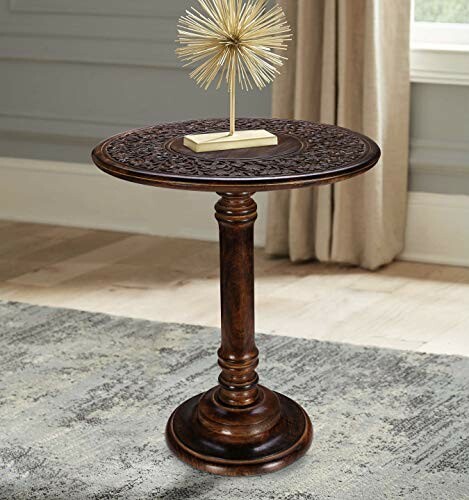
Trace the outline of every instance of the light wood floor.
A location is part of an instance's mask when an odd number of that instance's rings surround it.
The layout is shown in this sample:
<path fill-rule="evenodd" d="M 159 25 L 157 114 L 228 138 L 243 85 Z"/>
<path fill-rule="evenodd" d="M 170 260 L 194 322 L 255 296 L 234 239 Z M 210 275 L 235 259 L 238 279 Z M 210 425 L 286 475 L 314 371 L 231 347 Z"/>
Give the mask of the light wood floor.
<path fill-rule="evenodd" d="M 168 322 L 182 322 L 213 326 L 219 326 L 218 265 L 218 249 L 215 243 L 41 225 L 0 222 L 0 299 L 102 312 Z M 256 256 L 257 293 L 257 331 L 285 335 L 429 352 L 469 355 L 469 269 L 403 262 L 398 262 L 376 273 L 346 267 L 316 264 L 291 265 L 287 260 L 270 260 L 259 249 Z"/>

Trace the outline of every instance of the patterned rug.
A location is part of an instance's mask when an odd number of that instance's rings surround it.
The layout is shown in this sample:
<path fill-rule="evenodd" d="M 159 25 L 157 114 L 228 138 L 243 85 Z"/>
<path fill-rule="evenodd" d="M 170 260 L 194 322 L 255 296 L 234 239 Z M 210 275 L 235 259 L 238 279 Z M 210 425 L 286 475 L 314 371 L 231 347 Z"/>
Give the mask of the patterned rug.
<path fill-rule="evenodd" d="M 0 302 L 0 499 L 211 499 L 235 500 L 366 499 L 469 499 L 469 359 L 450 356 L 438 356 L 264 335 L 257 336 L 261 354 L 260 376 L 269 386 L 297 400 L 310 414 L 316 431 L 313 447 L 304 459 L 276 474 L 251 478 L 223 478 L 195 471 L 174 458 L 165 445 L 163 430 L 172 410 L 185 399 L 212 386 L 217 377 L 216 354 L 220 332 L 213 328 L 149 322 L 91 313 Z"/>

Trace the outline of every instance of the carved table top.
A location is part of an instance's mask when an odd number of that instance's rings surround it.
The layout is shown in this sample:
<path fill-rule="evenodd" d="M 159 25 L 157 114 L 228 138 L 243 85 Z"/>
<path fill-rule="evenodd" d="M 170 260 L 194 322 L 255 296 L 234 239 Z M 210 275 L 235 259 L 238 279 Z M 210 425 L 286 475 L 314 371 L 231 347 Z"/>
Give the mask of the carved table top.
<path fill-rule="evenodd" d="M 229 130 L 228 120 L 212 119 L 162 124 L 123 133 L 104 141 L 93 150 L 93 160 L 100 169 L 112 175 L 129 181 L 163 187 L 209 191 L 262 191 L 302 187 L 317 184 L 333 183 L 362 173 L 373 167 L 379 159 L 381 151 L 374 141 L 360 134 L 339 127 L 303 121 L 272 119 L 237 119 L 237 130 L 265 129 L 279 136 L 279 145 L 247 149 L 205 153 L 194 153 L 183 145 L 184 135 Z"/>

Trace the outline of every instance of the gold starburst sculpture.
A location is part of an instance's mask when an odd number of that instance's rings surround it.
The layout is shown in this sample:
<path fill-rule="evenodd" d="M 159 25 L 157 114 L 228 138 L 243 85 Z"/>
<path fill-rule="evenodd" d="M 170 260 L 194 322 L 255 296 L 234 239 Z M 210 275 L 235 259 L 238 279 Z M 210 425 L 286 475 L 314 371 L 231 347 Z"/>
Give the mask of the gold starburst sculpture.
<path fill-rule="evenodd" d="M 213 137 L 191 136 L 184 142 L 195 151 L 229 149 L 244 147 L 277 144 L 277 138 L 265 131 L 236 132 L 235 125 L 236 88 L 238 83 L 243 90 L 251 90 L 256 85 L 260 90 L 271 83 L 279 73 L 278 69 L 286 58 L 277 52 L 287 50 L 286 42 L 292 39 L 291 30 L 282 8 L 278 4 L 271 5 L 269 0 L 198 0 L 202 10 L 198 10 L 193 7 L 178 22 L 179 43 L 183 46 L 177 49 L 177 54 L 186 64 L 196 66 L 190 75 L 198 84 L 206 89 L 216 80 L 218 89 L 226 81 L 230 94 L 230 134 L 207 134 Z"/>

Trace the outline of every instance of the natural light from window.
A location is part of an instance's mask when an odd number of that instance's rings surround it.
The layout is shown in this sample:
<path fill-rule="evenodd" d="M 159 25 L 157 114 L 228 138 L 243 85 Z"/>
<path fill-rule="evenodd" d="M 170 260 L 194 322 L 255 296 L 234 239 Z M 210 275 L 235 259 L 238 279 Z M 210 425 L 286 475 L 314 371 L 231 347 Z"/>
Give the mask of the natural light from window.
<path fill-rule="evenodd" d="M 469 0 L 415 0 L 414 15 L 415 22 L 421 22 L 454 23 L 460 24 L 469 23 Z"/>
<path fill-rule="evenodd" d="M 412 27 L 411 66 L 412 81 L 419 82 L 464 85 L 469 85 L 469 0 L 413 0 Z"/>
<path fill-rule="evenodd" d="M 430 46 L 434 46 L 440 44 L 450 44 L 454 46 L 458 46 L 462 50 L 469 50 L 469 0 L 414 0 L 413 7 L 413 23 L 412 34 L 413 44 L 426 44 Z"/>

